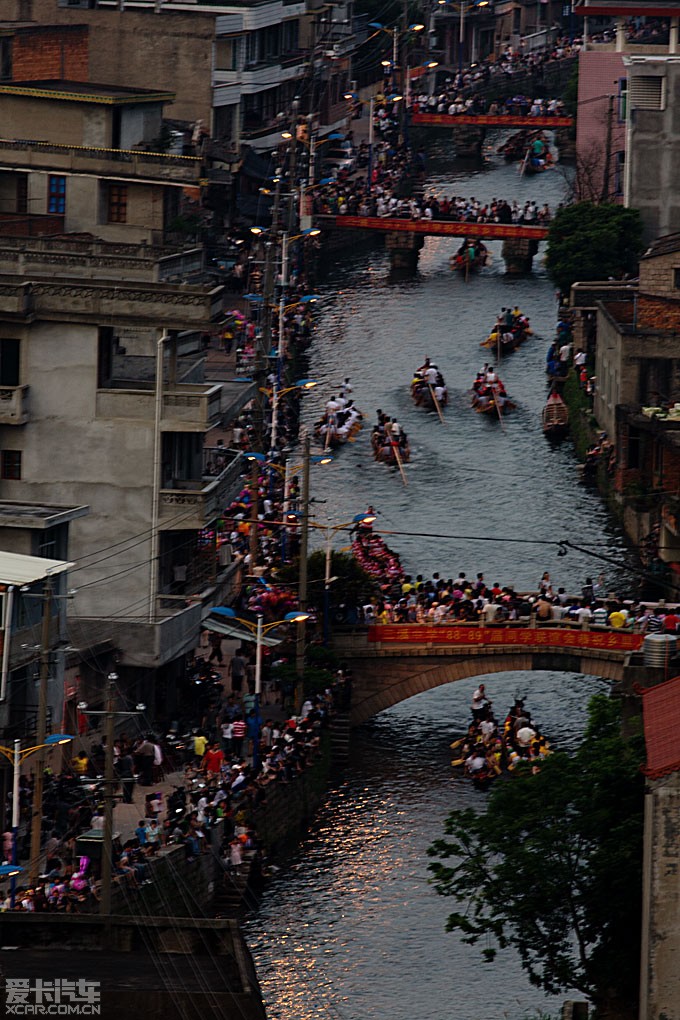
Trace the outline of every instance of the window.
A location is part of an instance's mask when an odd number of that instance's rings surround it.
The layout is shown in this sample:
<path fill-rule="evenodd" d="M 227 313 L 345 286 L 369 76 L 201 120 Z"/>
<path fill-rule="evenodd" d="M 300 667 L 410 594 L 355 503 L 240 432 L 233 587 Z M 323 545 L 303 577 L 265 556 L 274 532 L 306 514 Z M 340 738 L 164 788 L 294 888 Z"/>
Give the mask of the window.
<path fill-rule="evenodd" d="M 215 44 L 215 68 L 218 70 L 236 70 L 236 46 L 237 40 L 229 38 L 227 39 L 218 39 Z"/>
<path fill-rule="evenodd" d="M 0 40 L 0 80 L 7 81 L 12 79 L 12 57 L 13 39 L 10 37 L 5 37 Z"/>
<path fill-rule="evenodd" d="M 118 185 L 110 184 L 108 191 L 108 207 L 107 222 L 112 223 L 127 223 L 127 205 L 128 189 L 126 185 Z"/>
<path fill-rule="evenodd" d="M 23 214 L 28 214 L 28 174 L 19 174 L 16 179 L 16 213 Z"/>
<path fill-rule="evenodd" d="M 7 387 L 15 387 L 19 385 L 20 369 L 20 339 L 4 338 L 0 340 L 0 386 Z"/>
<path fill-rule="evenodd" d="M 620 196 L 624 194 L 625 164 L 625 150 L 618 150 L 615 155 L 614 178 L 614 191 L 615 195 Z"/>
<path fill-rule="evenodd" d="M 628 98 L 628 78 L 620 78 L 618 82 L 618 118 L 619 122 L 624 122 L 627 116 Z"/>
<path fill-rule="evenodd" d="M 22 452 L 15 450 L 3 450 L 0 454 L 0 478 L 3 480 L 21 480 L 21 470 Z"/>
<path fill-rule="evenodd" d="M 680 289 L 680 268 L 673 268 L 673 285 L 675 289 Z"/>
<path fill-rule="evenodd" d="M 65 214 L 65 202 L 66 180 L 65 176 L 55 175 L 48 175 L 48 213 L 55 214 Z"/>

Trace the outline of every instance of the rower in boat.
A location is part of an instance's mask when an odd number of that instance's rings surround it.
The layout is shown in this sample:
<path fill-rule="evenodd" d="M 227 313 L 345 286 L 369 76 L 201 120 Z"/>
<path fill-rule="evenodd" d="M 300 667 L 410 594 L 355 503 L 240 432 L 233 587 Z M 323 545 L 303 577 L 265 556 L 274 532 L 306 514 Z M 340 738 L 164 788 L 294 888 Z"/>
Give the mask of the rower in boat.
<path fill-rule="evenodd" d="M 410 462 L 410 447 L 406 433 L 396 418 L 392 418 L 379 410 L 377 423 L 374 427 L 371 436 L 371 441 L 374 459 L 391 466 Z"/>
<path fill-rule="evenodd" d="M 500 314 L 489 335 L 485 340 L 481 341 L 480 345 L 488 348 L 497 350 L 500 356 L 512 352 L 532 334 L 529 320 L 516 305 L 514 308 L 502 309 Z"/>
<path fill-rule="evenodd" d="M 435 410 L 444 408 L 448 401 L 448 393 L 444 378 L 438 367 L 427 358 L 425 363 L 414 372 L 411 384 L 411 395 L 416 406 L 421 406 L 429 410 Z"/>
<path fill-rule="evenodd" d="M 508 399 L 505 387 L 492 366 L 486 366 L 477 376 L 472 387 L 472 399 L 471 406 L 479 413 L 493 414 L 501 418 L 505 412 L 514 408 L 516 405 Z"/>
<path fill-rule="evenodd" d="M 354 441 L 362 426 L 363 415 L 356 407 L 353 400 L 342 397 L 332 397 L 327 403 L 324 416 L 314 424 L 314 433 L 325 448 L 336 448 L 343 445 L 348 441 Z"/>
<path fill-rule="evenodd" d="M 482 711 L 474 709 L 475 700 L 484 686 L 480 685 L 473 698 L 473 719 L 465 735 L 452 743 L 451 748 L 456 756 L 451 764 L 455 767 L 463 766 L 465 775 L 473 781 L 479 788 L 484 789 L 505 769 L 511 772 L 523 761 L 531 765 L 533 771 L 538 770 L 541 761 L 551 753 L 548 742 L 533 721 L 522 699 L 516 698 L 501 727 L 494 715 L 491 703 L 486 698 Z"/>
<path fill-rule="evenodd" d="M 464 272 L 468 275 L 471 271 L 477 271 L 487 264 L 489 254 L 487 248 L 480 239 L 466 239 L 450 260 L 450 265 L 452 269 Z"/>

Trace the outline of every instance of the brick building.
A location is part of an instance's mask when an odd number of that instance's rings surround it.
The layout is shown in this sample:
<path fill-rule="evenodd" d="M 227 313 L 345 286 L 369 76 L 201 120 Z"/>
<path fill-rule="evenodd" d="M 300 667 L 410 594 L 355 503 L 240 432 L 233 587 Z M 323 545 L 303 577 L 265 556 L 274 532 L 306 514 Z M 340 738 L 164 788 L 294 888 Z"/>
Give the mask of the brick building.
<path fill-rule="evenodd" d="M 660 238 L 650 247 L 641 260 L 638 286 L 624 285 L 603 290 L 597 303 L 596 390 L 593 409 L 599 427 L 607 432 L 617 451 L 612 476 L 614 494 L 622 509 L 626 531 L 636 544 L 642 544 L 658 525 L 658 556 L 680 575 L 680 233 Z"/>

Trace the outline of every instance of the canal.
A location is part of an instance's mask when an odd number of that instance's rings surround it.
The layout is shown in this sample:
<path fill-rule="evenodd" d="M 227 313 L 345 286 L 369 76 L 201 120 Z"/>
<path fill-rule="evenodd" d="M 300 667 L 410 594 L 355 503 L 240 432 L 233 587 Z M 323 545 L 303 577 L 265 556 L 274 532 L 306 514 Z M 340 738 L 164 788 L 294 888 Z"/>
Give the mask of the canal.
<path fill-rule="evenodd" d="M 313 469 L 311 491 L 319 524 L 341 525 L 371 504 L 380 512 L 376 528 L 406 533 L 389 538 L 411 573 L 484 573 L 487 581 L 533 588 L 545 570 L 569 591 L 580 590 L 586 577 L 603 573 L 607 591 L 631 591 L 628 557 L 621 535 L 612 525 L 595 491 L 583 486 L 570 443 L 552 447 L 543 437 L 539 415 L 546 398 L 545 353 L 554 332 L 557 301 L 538 254 L 530 278 L 505 278 L 500 243 L 490 242 L 493 264 L 467 283 L 448 266 L 457 241 L 429 238 L 421 254 L 417 276 L 406 280 L 391 279 L 387 255 L 382 249 L 338 259 L 321 290 L 324 306 L 311 356 L 311 375 L 321 383 L 305 400 L 305 419 L 311 425 L 338 383 L 350 375 L 356 404 L 365 414 L 365 427 L 357 442 L 339 451 L 332 464 Z M 426 847 L 441 834 L 448 810 L 485 800 L 449 767 L 451 736 L 465 728 L 474 680 L 423 694 L 379 716 L 354 734 L 349 772 L 343 785 L 331 793 L 296 861 L 277 876 L 247 929 L 271 1020 L 439 1019 L 454 1014 L 465 1020 L 515 1020 L 559 1007 L 530 986 L 514 953 L 506 950 L 492 966 L 481 963 L 481 952 L 444 931 L 446 916 L 455 907 L 428 886 Z M 527 695 L 530 709 L 554 743 L 572 747 L 582 731 L 588 696 L 604 687 L 603 681 L 574 675 L 504 673 L 487 679 L 499 715 L 505 713 L 517 691 Z M 446 144 L 432 146 L 427 182 L 437 193 L 547 203 L 554 209 L 564 196 L 565 181 L 559 170 L 528 179 L 493 155 L 503 135 L 489 135 L 486 168 L 472 171 L 451 163 Z M 470 411 L 468 392 L 476 372 L 489 356 L 479 345 L 502 307 L 514 304 L 529 316 L 536 336 L 501 364 L 500 373 L 517 408 L 501 424 Z M 377 407 L 397 417 L 410 436 L 412 455 L 406 488 L 396 472 L 372 460 L 369 436 Z M 428 356 L 437 362 L 450 388 L 445 423 L 412 405 L 409 394 L 410 373 Z M 565 538 L 591 551 L 558 557 L 555 542 Z M 619 567 L 598 560 L 598 553 L 614 558 Z"/>

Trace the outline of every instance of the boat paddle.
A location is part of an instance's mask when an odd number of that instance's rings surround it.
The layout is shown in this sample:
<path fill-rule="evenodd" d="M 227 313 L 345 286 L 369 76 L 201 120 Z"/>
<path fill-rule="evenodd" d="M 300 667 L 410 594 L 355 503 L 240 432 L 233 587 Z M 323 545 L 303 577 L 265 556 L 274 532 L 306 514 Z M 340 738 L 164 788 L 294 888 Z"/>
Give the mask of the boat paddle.
<path fill-rule="evenodd" d="M 434 388 L 430 382 L 428 385 L 433 402 L 441 423 L 445 425 L 445 420 L 442 413 L 439 401 L 435 393 Z"/>
<path fill-rule="evenodd" d="M 408 480 L 405 473 L 401 456 L 399 450 L 398 442 L 391 440 L 392 446 L 400 473 L 405 487 L 408 487 Z"/>

